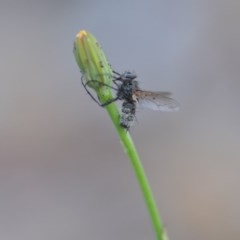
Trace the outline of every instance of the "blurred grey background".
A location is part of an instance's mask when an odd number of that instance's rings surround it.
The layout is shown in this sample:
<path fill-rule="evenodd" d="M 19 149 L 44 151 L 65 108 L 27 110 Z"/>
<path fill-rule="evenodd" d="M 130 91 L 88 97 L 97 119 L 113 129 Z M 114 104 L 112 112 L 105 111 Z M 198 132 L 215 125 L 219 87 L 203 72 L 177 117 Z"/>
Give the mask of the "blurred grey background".
<path fill-rule="evenodd" d="M 163 113 L 140 110 L 137 114 L 138 121 L 131 131 L 151 185 L 164 223 L 171 239 L 186 240 L 240 239 L 240 173 L 240 107 L 240 27 L 240 1 L 231 0 L 165 1 L 161 0 L 137 1 L 93 1 L 27 1 L 0 1 L 0 27 L 1 31 L 0 60 L 0 239 L 7 240 L 74 239 L 135 239 L 142 240 L 155 238 L 141 194 L 129 161 L 125 155 L 115 131 L 105 111 L 97 106 L 86 93 L 80 82 L 80 73 L 72 53 L 73 40 L 80 29 L 85 29 L 94 34 L 101 44 L 111 64 L 116 71 L 132 70 L 136 72 L 143 88 L 148 89 L 173 92 L 175 97 L 181 104 L 181 111 L 174 113 Z"/>

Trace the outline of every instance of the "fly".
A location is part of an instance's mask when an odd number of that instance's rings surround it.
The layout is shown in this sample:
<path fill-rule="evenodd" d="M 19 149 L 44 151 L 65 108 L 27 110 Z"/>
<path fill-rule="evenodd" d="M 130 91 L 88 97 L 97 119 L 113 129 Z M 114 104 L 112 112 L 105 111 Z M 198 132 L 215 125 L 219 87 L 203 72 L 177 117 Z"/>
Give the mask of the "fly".
<path fill-rule="evenodd" d="M 129 71 L 127 71 L 122 74 L 116 73 L 118 72 L 113 71 L 114 75 L 113 78 L 113 82 L 117 87 L 113 87 L 95 80 L 91 80 L 85 83 L 84 84 L 82 76 L 82 83 L 87 92 L 92 98 L 96 102 L 101 106 L 104 107 L 118 100 L 123 100 L 122 107 L 120 118 L 120 124 L 124 129 L 128 130 L 133 124 L 135 118 L 136 108 L 137 105 L 150 109 L 154 110 L 165 111 L 175 111 L 179 109 L 179 105 L 177 101 L 170 97 L 172 93 L 168 92 L 160 92 L 146 91 L 139 88 L 138 82 L 136 79 L 137 75 Z M 91 82 L 98 82 L 102 86 L 106 86 L 111 88 L 116 91 L 116 97 L 104 103 L 101 103 L 94 98 L 92 94 L 88 91 L 87 86 Z"/>

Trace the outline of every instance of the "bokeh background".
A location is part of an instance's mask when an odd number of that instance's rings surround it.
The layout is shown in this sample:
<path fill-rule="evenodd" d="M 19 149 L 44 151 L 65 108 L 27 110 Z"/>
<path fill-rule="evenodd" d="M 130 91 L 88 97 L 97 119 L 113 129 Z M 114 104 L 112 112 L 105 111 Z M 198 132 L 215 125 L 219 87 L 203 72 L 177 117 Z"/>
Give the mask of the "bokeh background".
<path fill-rule="evenodd" d="M 230 0 L 166 1 L 162 0 L 136 1 L 83 0 L 57 1 L 52 0 L 34 1 L 21 0 L 0 2 L 0 70 L 0 239 L 6 240 L 77 239 L 135 239 L 142 240 L 155 238 L 141 194 L 129 161 L 125 155 L 115 131 L 105 111 L 97 106 L 86 93 L 80 82 L 80 73 L 72 53 L 73 42 L 78 30 L 85 29 L 94 34 L 100 42 L 114 69 L 120 72 L 131 70 L 136 72 L 142 87 L 146 89 L 171 91 L 181 104 L 181 111 L 174 113 L 163 113 L 140 110 L 137 114 L 137 122 L 131 132 L 145 168 L 163 220 L 171 239 L 186 240 L 240 239 L 240 145 L 240 44 L 240 1 Z"/>

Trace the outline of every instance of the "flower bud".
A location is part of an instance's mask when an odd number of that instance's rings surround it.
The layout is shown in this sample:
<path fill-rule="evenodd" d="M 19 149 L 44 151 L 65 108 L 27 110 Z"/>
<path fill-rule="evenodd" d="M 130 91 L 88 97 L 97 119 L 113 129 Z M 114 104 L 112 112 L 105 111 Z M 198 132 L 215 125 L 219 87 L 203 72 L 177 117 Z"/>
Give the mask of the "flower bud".
<path fill-rule="evenodd" d="M 93 88 L 96 92 L 101 102 L 102 101 L 110 96 L 106 97 L 104 96 L 109 95 L 111 89 L 105 85 L 111 86 L 112 82 L 112 70 L 104 54 L 104 53 L 95 37 L 91 34 L 84 30 L 81 30 L 76 36 L 74 44 L 74 48 L 73 50 L 75 57 L 77 63 L 83 76 L 83 82 L 89 87 Z M 104 85 L 100 83 L 106 84 Z M 107 95 L 106 90 L 108 93 Z"/>

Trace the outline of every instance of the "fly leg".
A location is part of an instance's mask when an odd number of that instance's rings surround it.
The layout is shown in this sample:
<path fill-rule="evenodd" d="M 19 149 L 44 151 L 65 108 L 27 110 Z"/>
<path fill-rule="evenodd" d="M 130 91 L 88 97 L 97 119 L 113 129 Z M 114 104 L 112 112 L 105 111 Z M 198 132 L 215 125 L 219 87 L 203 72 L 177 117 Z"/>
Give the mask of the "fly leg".
<path fill-rule="evenodd" d="M 87 85 L 91 82 L 99 83 L 100 86 L 105 86 L 117 91 L 118 89 L 115 88 L 111 86 L 96 80 L 92 80 L 88 81 L 85 83 L 83 81 L 84 77 L 82 75 L 81 80 L 82 84 L 85 89 L 87 93 L 99 106 L 104 107 L 118 100 L 118 97 L 111 99 L 108 101 L 104 103 L 102 103 L 94 97 L 90 91 L 88 90 Z"/>

